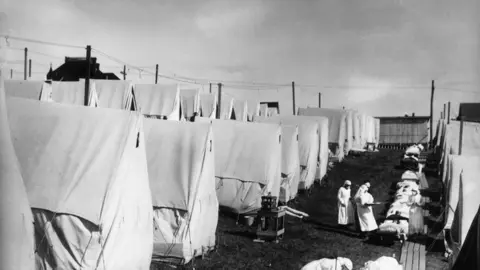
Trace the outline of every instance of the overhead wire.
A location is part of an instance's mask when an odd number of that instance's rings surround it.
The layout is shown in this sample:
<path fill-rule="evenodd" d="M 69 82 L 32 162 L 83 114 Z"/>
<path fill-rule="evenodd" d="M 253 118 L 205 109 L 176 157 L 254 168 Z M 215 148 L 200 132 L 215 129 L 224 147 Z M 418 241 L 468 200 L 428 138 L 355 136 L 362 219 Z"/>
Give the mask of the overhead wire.
<path fill-rule="evenodd" d="M 202 85 L 208 85 L 212 83 L 228 85 L 229 88 L 246 90 L 267 91 L 279 91 L 279 88 L 286 87 L 290 87 L 292 83 L 265 83 L 267 82 L 217 80 L 190 77 L 174 74 L 170 76 L 163 74 L 150 71 L 150 70 L 155 68 L 155 66 L 134 66 L 122 60 L 112 56 L 98 49 L 92 47 L 92 51 L 115 62 L 126 66 L 130 69 L 137 70 L 142 76 L 142 73 L 149 75 L 158 76 L 158 78 L 162 78 L 191 84 Z M 331 89 L 354 89 L 358 88 L 373 89 L 425 89 L 430 89 L 431 87 L 426 85 L 424 86 L 391 86 L 387 87 L 379 86 L 361 86 L 337 85 L 339 86 L 327 85 L 296 84 L 294 85 L 300 88 L 308 88 Z M 44 41 L 34 39 L 18 37 L 4 34 L 0 34 L 0 36 L 5 38 L 10 49 L 23 51 L 24 49 L 9 46 L 8 39 L 39 44 L 79 49 L 86 49 L 86 47 L 68 44 Z M 480 92 L 444 87 L 436 87 L 436 89 L 441 90 L 467 92 L 476 94 L 480 94 Z M 58 59 L 64 59 L 60 57 L 32 50 L 28 51 L 32 53 Z M 459 81 L 455 82 L 445 82 L 441 84 L 473 84 L 473 82 L 466 82 Z"/>
<path fill-rule="evenodd" d="M 0 37 L 2 37 L 6 38 L 8 44 L 8 39 L 22 41 L 27 42 L 40 44 L 47 45 L 62 47 L 68 48 L 85 49 L 85 47 L 73 45 L 57 43 L 32 39 L 19 37 L 9 35 L 1 34 L 0 33 Z"/>

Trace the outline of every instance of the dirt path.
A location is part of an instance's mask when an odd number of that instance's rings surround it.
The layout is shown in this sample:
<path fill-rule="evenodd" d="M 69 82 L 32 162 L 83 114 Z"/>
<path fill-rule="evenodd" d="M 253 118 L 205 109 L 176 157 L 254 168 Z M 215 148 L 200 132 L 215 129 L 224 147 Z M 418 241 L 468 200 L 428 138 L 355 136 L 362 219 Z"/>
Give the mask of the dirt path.
<path fill-rule="evenodd" d="M 330 225 L 335 226 L 337 217 L 336 206 L 336 196 L 338 188 L 342 185 L 344 180 L 351 180 L 353 186 L 362 184 L 364 180 L 369 179 L 372 185 L 371 191 L 376 201 L 386 201 L 391 199 L 389 192 L 391 185 L 399 180 L 402 172 L 393 169 L 398 162 L 401 152 L 385 151 L 357 157 L 350 156 L 341 163 L 337 164 L 329 173 L 328 177 L 321 184 L 314 187 L 310 195 L 300 195 L 296 202 L 290 203 L 293 208 L 309 213 L 315 222 L 304 222 L 287 216 L 286 227 L 286 232 L 283 240 L 279 243 L 253 243 L 253 235 L 248 233 L 248 228 L 240 225 L 236 225 L 234 219 L 220 215 L 217 233 L 218 248 L 203 259 L 198 259 L 185 267 L 177 267 L 177 269 L 231 269 L 299 269 L 310 261 L 327 257 L 339 256 L 350 258 L 354 265 L 354 269 L 359 269 L 368 260 L 376 259 L 381 256 L 390 256 L 394 255 L 399 259 L 401 246 L 398 242 L 390 246 L 381 246 L 377 244 L 369 244 L 358 238 L 351 235 L 324 229 Z M 378 206 L 374 208 L 377 219 L 384 217 L 386 210 L 386 206 Z M 357 190 L 354 186 L 352 194 Z M 160 269 L 169 269 L 162 266 Z"/>

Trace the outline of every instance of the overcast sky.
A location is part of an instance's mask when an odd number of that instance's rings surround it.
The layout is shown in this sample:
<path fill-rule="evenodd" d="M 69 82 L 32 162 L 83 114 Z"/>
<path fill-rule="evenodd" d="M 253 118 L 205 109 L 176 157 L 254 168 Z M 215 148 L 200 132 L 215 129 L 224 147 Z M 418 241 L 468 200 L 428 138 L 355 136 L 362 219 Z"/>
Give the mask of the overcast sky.
<path fill-rule="evenodd" d="M 435 79 L 439 88 L 436 93 L 436 109 L 450 99 L 456 108 L 459 101 L 480 101 L 480 91 L 478 87 L 480 70 L 478 5 L 475 0 L 359 0 L 245 0 L 241 1 L 215 0 L 194 1 L 166 0 L 0 0 L 0 10 L 7 15 L 10 34 L 14 36 L 84 46 L 89 45 L 133 65 L 154 69 L 155 64 L 159 64 L 160 73 L 216 80 L 251 81 L 286 84 L 294 80 L 298 84 L 318 86 L 297 88 L 297 106 L 318 106 L 318 92 L 323 92 L 323 106 L 333 108 L 347 107 L 360 110 L 376 116 L 385 115 L 401 115 L 405 112 L 428 115 L 431 79 Z M 48 57 L 31 53 L 35 73 L 48 70 L 48 63 L 61 64 L 63 55 L 82 56 L 86 51 L 11 41 L 9 45 L 18 49 L 27 46 L 30 50 L 61 58 Z M 259 97 L 266 101 L 280 100 L 282 114 L 292 114 L 291 89 L 287 87 L 265 91 L 232 89 L 226 83 L 225 94 L 241 98 Z M 23 52 L 12 49 L 8 57 L 14 69 L 20 71 Z M 118 73 L 122 65 L 99 56 L 102 69 Z M 130 70 L 127 79 L 149 83 L 155 81 L 153 77 Z M 22 78 L 21 72 L 13 77 Z M 39 79 L 44 74 L 35 74 Z"/>

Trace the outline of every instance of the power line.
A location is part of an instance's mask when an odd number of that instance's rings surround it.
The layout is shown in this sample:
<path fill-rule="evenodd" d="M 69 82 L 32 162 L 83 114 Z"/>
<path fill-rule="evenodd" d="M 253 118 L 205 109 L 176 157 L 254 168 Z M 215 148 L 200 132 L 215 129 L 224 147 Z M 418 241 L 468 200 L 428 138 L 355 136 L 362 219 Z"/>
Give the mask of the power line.
<path fill-rule="evenodd" d="M 8 35 L 0 34 L 0 37 L 4 37 L 6 40 L 7 42 L 7 44 L 9 39 L 27 42 L 40 44 L 47 45 L 62 47 L 68 48 L 85 49 L 84 47 L 80 46 L 64 44 L 51 42 L 43 41 L 32 39 L 17 37 Z"/>

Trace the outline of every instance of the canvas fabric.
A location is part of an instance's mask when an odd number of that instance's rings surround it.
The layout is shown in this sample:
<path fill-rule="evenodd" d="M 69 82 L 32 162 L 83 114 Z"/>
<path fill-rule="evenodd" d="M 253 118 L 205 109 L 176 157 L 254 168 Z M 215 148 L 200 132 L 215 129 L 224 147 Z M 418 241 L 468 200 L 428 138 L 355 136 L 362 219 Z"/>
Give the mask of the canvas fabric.
<path fill-rule="evenodd" d="M 190 118 L 194 116 L 194 113 L 199 113 L 200 109 L 200 93 L 199 89 L 181 89 L 180 91 L 181 109 L 182 113 L 182 117 L 186 119 Z"/>
<path fill-rule="evenodd" d="M 465 242 L 468 231 L 473 221 L 480 204 L 480 196 L 478 196 L 480 189 L 480 185 L 478 182 L 478 175 L 480 175 L 480 167 L 477 167 L 473 170 L 466 169 L 462 171 L 460 178 L 460 194 L 458 203 L 450 233 L 450 237 L 451 249 L 453 250 L 453 254 L 450 259 L 455 260 L 464 242 Z"/>
<path fill-rule="evenodd" d="M 281 166 L 282 180 L 280 188 L 280 192 L 279 201 L 287 202 L 295 198 L 298 192 L 298 187 L 300 179 L 299 143 L 298 142 L 298 127 L 291 125 L 281 125 L 282 129 L 282 162 Z"/>
<path fill-rule="evenodd" d="M 329 142 L 338 144 L 338 151 L 334 154 L 341 162 L 345 154 L 345 145 L 348 140 L 346 132 L 347 132 L 347 127 L 346 114 L 347 114 L 345 110 L 341 110 L 320 108 L 299 108 L 299 115 L 308 116 L 322 116 L 328 118 L 329 125 L 328 129 L 329 133 Z"/>
<path fill-rule="evenodd" d="M 247 100 L 247 113 L 248 121 L 253 122 L 255 117 L 259 116 L 260 112 L 260 104 L 258 100 Z"/>
<path fill-rule="evenodd" d="M 280 192 L 281 178 L 281 127 L 277 124 L 249 123 L 227 120 L 216 120 L 211 120 L 215 139 L 214 143 L 215 153 L 215 174 L 217 182 L 217 195 L 220 206 L 227 210 L 237 213 L 246 213 L 261 208 L 261 196 L 271 193 L 272 196 L 278 197 Z M 195 121 L 204 122 L 204 119 L 199 118 Z"/>
<path fill-rule="evenodd" d="M 148 167 L 154 212 L 154 247 L 153 256 L 154 260 L 167 261 L 170 256 L 180 259 L 182 263 L 188 263 L 193 257 L 201 255 L 213 249 L 215 245 L 215 235 L 218 218 L 219 207 L 216 195 L 215 184 L 215 165 L 213 143 L 213 134 L 210 123 L 197 123 L 164 121 L 152 119 L 145 119 L 145 128 L 147 151 Z"/>
<path fill-rule="evenodd" d="M 180 93 L 177 85 L 144 84 L 136 84 L 134 87 L 134 92 L 137 105 L 137 108 L 142 114 L 147 115 L 166 116 L 168 120 L 180 121 Z"/>
<path fill-rule="evenodd" d="M 234 105 L 234 100 L 232 97 L 224 96 L 221 98 L 220 119 L 228 120 L 232 118 L 232 116 Z"/>
<path fill-rule="evenodd" d="M 248 118 L 248 104 L 246 100 L 234 100 L 234 104 L 235 120 L 245 122 L 247 122 Z"/>
<path fill-rule="evenodd" d="M 103 108 L 117 109 L 124 110 L 130 110 L 133 100 L 133 87 L 131 81 L 113 80 L 95 80 L 93 81 L 98 97 L 98 107 Z"/>
<path fill-rule="evenodd" d="M 4 84 L 5 88 L 5 93 L 7 97 L 14 97 L 30 99 L 37 100 L 41 100 L 43 94 L 45 100 L 51 93 L 51 84 L 47 83 L 43 81 L 36 81 L 14 80 L 5 80 Z"/>
<path fill-rule="evenodd" d="M 1 218 L 0 233 L 0 269 L 10 270 L 27 269 L 35 269 L 35 244 L 33 218 L 25 186 L 11 136 L 6 100 L 5 90 L 2 76 L 0 74 L 0 177 L 0 214 Z"/>
<path fill-rule="evenodd" d="M 200 115 L 203 117 L 214 119 L 216 118 L 217 104 L 218 106 L 217 95 L 215 94 L 200 94 Z"/>
<path fill-rule="evenodd" d="M 85 106 L 85 81 L 66 82 L 60 81 L 53 81 L 51 84 L 51 96 L 42 95 L 42 101 L 48 101 L 63 104 L 70 105 Z M 98 103 L 98 96 L 93 83 L 89 85 L 89 94 L 87 102 L 87 106 L 92 107 L 96 107 Z"/>
<path fill-rule="evenodd" d="M 124 111 L 40 102 L 24 99 L 9 98 L 8 103 L 10 127 L 31 207 L 34 211 L 38 265 L 45 269 L 149 269 L 153 242 L 153 217 L 145 149 L 142 118 L 138 113 Z"/>
<path fill-rule="evenodd" d="M 328 165 L 328 130 L 319 131 L 319 121 L 324 121 L 323 118 L 318 117 L 298 116 L 278 116 L 274 117 L 264 118 L 258 117 L 255 121 L 264 122 L 276 123 L 284 125 L 298 125 L 299 141 L 299 150 L 300 168 L 301 166 L 299 189 L 302 190 L 310 188 L 315 181 L 317 169 L 317 159 L 320 152 L 321 154 L 320 161 L 321 167 L 324 164 Z M 326 148 L 325 153 L 321 150 Z M 324 148 L 321 148 L 322 143 Z"/>

